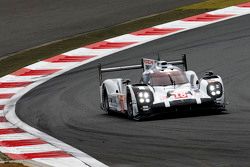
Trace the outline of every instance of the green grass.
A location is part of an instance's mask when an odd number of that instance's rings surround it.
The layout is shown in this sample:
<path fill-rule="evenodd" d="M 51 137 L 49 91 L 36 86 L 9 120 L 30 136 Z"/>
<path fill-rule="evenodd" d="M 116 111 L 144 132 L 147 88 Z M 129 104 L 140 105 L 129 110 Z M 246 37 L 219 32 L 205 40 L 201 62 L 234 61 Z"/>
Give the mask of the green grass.
<path fill-rule="evenodd" d="M 9 161 L 10 160 L 9 157 L 8 157 L 5 155 L 1 153 L 0 154 L 0 160 L 5 161 Z"/>
<path fill-rule="evenodd" d="M 41 60 L 82 46 L 107 39 L 113 37 L 128 33 L 145 28 L 179 19 L 198 14 L 237 4 L 250 1 L 248 0 L 208 0 L 203 2 L 183 7 L 178 8 L 174 10 L 169 11 L 141 18 L 118 25 L 95 31 L 81 34 L 76 36 L 47 44 L 42 45 L 32 49 L 26 50 L 10 55 L 6 58 L 0 60 L 0 76 L 6 75 L 23 67 Z"/>
<path fill-rule="evenodd" d="M 0 160 L 4 162 L 2 163 L 0 163 L 0 167 L 28 167 L 22 164 L 23 163 L 12 162 L 11 159 L 2 153 L 0 153 Z"/>
<path fill-rule="evenodd" d="M 29 167 L 27 166 L 26 166 L 20 163 L 12 162 L 3 162 L 5 163 L 0 163 L 0 167 Z"/>

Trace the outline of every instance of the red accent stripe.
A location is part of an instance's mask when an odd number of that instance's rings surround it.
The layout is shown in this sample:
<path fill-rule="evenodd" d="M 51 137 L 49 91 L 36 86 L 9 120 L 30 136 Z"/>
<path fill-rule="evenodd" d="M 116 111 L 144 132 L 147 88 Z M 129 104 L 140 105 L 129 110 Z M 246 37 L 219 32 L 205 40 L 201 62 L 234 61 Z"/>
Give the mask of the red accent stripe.
<path fill-rule="evenodd" d="M 0 105 L 0 110 L 3 110 L 5 106 L 6 105 Z"/>
<path fill-rule="evenodd" d="M 7 122 L 6 118 L 4 116 L 0 116 L 0 122 Z"/>
<path fill-rule="evenodd" d="M 250 8 L 250 2 L 246 2 L 248 3 L 244 3 L 236 6 L 240 7 L 243 7 Z"/>
<path fill-rule="evenodd" d="M 70 56 L 62 55 L 58 55 L 56 56 L 55 56 L 51 58 L 45 60 L 43 61 L 56 63 L 67 62 L 79 62 L 90 59 L 91 58 L 96 56 Z"/>
<path fill-rule="evenodd" d="M 0 94 L 0 99 L 7 99 L 11 98 L 14 94 L 15 93 L 8 93 L 6 94 Z"/>
<path fill-rule="evenodd" d="M 39 75 L 49 75 L 54 73 L 60 70 L 61 69 L 56 69 L 48 70 L 50 69 L 42 70 L 33 70 L 25 68 L 23 68 L 19 70 L 11 74 L 13 75 L 20 76 L 24 76 Z"/>
<path fill-rule="evenodd" d="M 234 15 L 221 14 L 217 15 L 209 14 L 204 13 L 206 14 L 202 14 L 190 17 L 183 19 L 181 20 L 186 21 L 200 21 L 205 22 L 214 21 L 226 18 Z"/>
<path fill-rule="evenodd" d="M 24 87 L 32 83 L 33 82 L 0 82 L 0 88 L 9 88 L 20 87 Z"/>
<path fill-rule="evenodd" d="M 22 133 L 26 132 L 21 129 L 17 128 L 8 128 L 6 129 L 0 129 L 0 135 L 7 134 L 21 133 Z"/>
<path fill-rule="evenodd" d="M 163 35 L 175 32 L 184 29 L 182 28 L 162 28 L 164 29 L 156 28 L 148 28 L 146 29 L 145 29 L 131 33 L 131 34 L 135 35 L 139 35 L 137 36 L 142 35 Z"/>
<path fill-rule="evenodd" d="M 35 145 L 42 144 L 46 144 L 46 142 L 42 141 L 43 140 L 36 138 L 38 139 L 34 139 L 20 140 L 14 140 L 6 141 L 8 140 L 4 141 L 0 141 L 0 146 L 7 147 L 13 147 L 24 146 Z"/>
<path fill-rule="evenodd" d="M 135 42 L 111 42 L 101 41 L 103 42 L 98 42 L 90 45 L 84 46 L 91 49 L 112 49 L 125 47 L 132 44 L 137 43 Z"/>
<path fill-rule="evenodd" d="M 70 157 L 72 156 L 62 151 L 52 151 L 50 152 L 34 153 L 18 154 L 5 153 L 6 155 L 12 159 L 19 160 L 29 159 L 38 158 L 55 158 Z"/>

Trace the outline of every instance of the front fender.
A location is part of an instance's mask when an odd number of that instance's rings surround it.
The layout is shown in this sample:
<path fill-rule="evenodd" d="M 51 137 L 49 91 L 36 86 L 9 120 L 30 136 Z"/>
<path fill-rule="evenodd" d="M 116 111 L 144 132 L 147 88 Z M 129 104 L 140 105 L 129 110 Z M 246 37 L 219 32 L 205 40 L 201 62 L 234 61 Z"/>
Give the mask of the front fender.
<path fill-rule="evenodd" d="M 225 103 L 225 95 L 223 82 L 221 77 L 217 75 L 216 76 L 208 77 L 204 77 L 200 79 L 200 91 L 208 95 L 209 96 L 207 92 L 207 88 L 209 84 L 215 82 L 219 82 L 221 84 L 222 88 L 222 93 L 221 97 L 214 99 L 218 102 L 221 103 Z"/>
<path fill-rule="evenodd" d="M 113 93 L 121 93 L 122 85 L 122 79 L 108 79 L 104 81 L 102 85 L 102 89 L 103 88 L 105 87 L 107 91 L 107 92 L 109 95 Z"/>
<path fill-rule="evenodd" d="M 103 82 L 100 87 L 100 94 L 101 104 L 103 103 L 103 99 L 104 89 L 106 92 L 108 97 L 109 96 L 112 94 L 116 93 L 120 93 L 122 88 L 122 79 L 118 78 L 116 79 L 108 79 Z"/>
<path fill-rule="evenodd" d="M 138 84 L 134 85 L 129 85 L 128 88 L 129 91 L 132 99 L 134 116 L 136 116 L 140 114 L 141 112 L 145 112 L 147 110 L 149 111 L 151 108 L 152 103 L 153 105 L 154 98 L 153 91 L 152 87 L 147 85 L 141 84 Z M 140 103 L 139 100 L 138 93 L 140 92 L 148 92 L 150 96 L 149 100 L 150 99 L 151 99 L 150 103 Z"/>

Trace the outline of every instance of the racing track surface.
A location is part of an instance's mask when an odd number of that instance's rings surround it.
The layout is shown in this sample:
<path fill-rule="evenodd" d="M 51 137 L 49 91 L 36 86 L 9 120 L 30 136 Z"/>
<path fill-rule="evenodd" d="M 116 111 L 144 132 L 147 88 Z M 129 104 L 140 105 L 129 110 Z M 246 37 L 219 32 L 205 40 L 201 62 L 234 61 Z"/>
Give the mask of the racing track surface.
<path fill-rule="evenodd" d="M 49 42 L 82 33 L 118 24 L 133 19 L 161 12 L 181 6 L 198 2 L 203 0 L 145 0 L 141 1 L 129 0 L 61 0 L 57 1 L 45 0 L 42 1 L 38 0 L 0 0 L 0 36 L 1 34 L 0 43 L 0 57 L 7 56 L 7 55 L 21 50 L 26 49 Z"/>
<path fill-rule="evenodd" d="M 111 166 L 198 166 L 217 166 L 221 167 L 230 166 L 244 167 L 250 164 L 250 95 L 250 60 L 249 56 L 250 52 L 250 15 L 245 16 L 171 36 L 133 48 L 99 60 L 107 66 L 116 66 L 133 64 L 140 61 L 140 57 L 152 57 L 152 51 L 159 51 L 162 58 L 174 59 L 186 52 L 188 56 L 188 68 L 195 70 L 201 76 L 206 70 L 212 70 L 219 74 L 223 77 L 225 86 L 227 99 L 230 103 L 227 107 L 228 111 L 221 114 L 212 114 L 203 112 L 197 113 L 183 113 L 169 114 L 163 117 L 141 122 L 131 121 L 119 115 L 109 116 L 103 113 L 99 108 L 98 77 L 96 66 L 98 61 L 75 69 L 36 88 L 27 94 L 17 104 L 17 114 L 22 120 L 35 127 L 85 152 L 103 162 Z M 139 81 L 139 71 L 108 74 L 110 78 L 121 75 Z"/>

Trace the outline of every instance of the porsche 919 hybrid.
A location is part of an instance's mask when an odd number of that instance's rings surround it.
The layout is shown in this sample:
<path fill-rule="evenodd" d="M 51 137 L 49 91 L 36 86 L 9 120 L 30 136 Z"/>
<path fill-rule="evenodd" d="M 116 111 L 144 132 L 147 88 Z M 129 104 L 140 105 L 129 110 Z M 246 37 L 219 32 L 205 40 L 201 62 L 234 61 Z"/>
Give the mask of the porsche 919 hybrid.
<path fill-rule="evenodd" d="M 197 110 L 201 111 L 206 109 L 210 110 L 221 111 L 225 110 L 225 105 L 224 88 L 222 80 L 220 76 L 216 75 L 212 72 L 206 72 L 204 76 L 199 79 L 194 71 L 190 70 L 187 70 L 186 56 L 184 55 L 181 60 L 171 61 L 166 61 L 147 59 L 142 59 L 141 64 L 137 65 L 107 68 L 103 68 L 99 64 L 99 73 L 100 87 L 101 107 L 106 113 L 119 112 L 126 114 L 131 119 L 140 120 L 151 115 L 176 111 L 180 111 L 185 112 L 191 110 Z M 134 70 L 137 69 L 143 69 L 142 75 L 137 77 L 139 82 L 135 84 L 131 84 L 129 79 L 117 78 L 102 80 L 102 73 L 126 70 Z"/>

